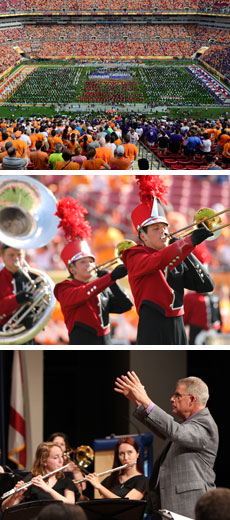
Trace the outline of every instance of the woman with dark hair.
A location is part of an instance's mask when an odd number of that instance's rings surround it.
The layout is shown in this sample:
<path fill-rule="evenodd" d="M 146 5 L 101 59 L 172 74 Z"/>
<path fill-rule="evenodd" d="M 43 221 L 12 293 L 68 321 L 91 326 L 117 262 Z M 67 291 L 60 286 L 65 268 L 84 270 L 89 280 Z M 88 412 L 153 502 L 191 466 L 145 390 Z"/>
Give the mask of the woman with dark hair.
<path fill-rule="evenodd" d="M 102 498 L 125 498 L 137 500 L 146 499 L 148 491 L 148 480 L 144 475 L 144 470 L 142 460 L 140 456 L 140 452 L 139 447 L 135 440 L 131 437 L 125 437 L 120 439 L 115 447 L 114 455 L 113 468 L 119 467 L 129 463 L 130 466 L 112 473 L 100 483 L 99 479 L 96 473 L 90 474 L 86 476 L 86 480 L 92 484 L 94 488 L 98 490 Z"/>
<path fill-rule="evenodd" d="M 72 449 L 70 448 L 69 443 L 69 442 L 67 434 L 63 432 L 55 432 L 51 434 L 48 439 L 48 442 L 53 442 L 60 445 L 64 454 Z"/>
<path fill-rule="evenodd" d="M 43 442 L 38 445 L 32 470 L 30 474 L 26 476 L 25 481 L 18 481 L 14 488 L 19 491 L 2 501 L 2 511 L 5 511 L 6 507 L 16 505 L 22 501 L 47 500 L 47 499 L 60 500 L 67 504 L 75 504 L 75 488 L 71 479 L 64 474 L 61 470 L 45 479 L 44 476 L 64 466 L 63 453 L 62 449 L 59 444 L 52 442 Z M 20 489 L 25 483 L 31 481 L 31 485 L 26 489 Z"/>

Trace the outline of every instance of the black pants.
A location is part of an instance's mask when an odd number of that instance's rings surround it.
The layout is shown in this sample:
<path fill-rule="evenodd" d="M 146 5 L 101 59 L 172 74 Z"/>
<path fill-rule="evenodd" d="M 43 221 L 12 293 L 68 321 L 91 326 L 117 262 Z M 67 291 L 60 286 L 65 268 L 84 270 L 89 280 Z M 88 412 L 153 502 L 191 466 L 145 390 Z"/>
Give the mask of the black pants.
<path fill-rule="evenodd" d="M 188 341 L 185 330 L 182 316 L 174 317 L 166 317 L 158 311 L 144 303 L 141 307 L 139 315 L 139 320 L 137 338 L 137 344 L 142 345 L 187 345 Z"/>
<path fill-rule="evenodd" d="M 112 344 L 110 334 L 108 334 L 104 336 L 97 336 L 97 334 L 95 330 L 94 329 L 89 327 L 82 324 L 75 323 L 75 325 L 69 336 L 69 344 L 72 345 L 107 345 Z"/>

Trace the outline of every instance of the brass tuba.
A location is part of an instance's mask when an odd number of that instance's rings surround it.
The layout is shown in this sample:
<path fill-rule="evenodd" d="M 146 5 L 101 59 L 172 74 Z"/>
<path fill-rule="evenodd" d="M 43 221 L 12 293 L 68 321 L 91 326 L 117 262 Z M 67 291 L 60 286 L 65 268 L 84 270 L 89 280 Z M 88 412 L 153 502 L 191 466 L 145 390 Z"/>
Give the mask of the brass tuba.
<path fill-rule="evenodd" d="M 54 214 L 56 210 L 56 200 L 51 191 L 38 181 L 28 176 L 1 176 L 0 181 L 0 241 L 5 244 L 17 249 L 26 249 L 42 247 L 48 243 L 56 234 L 59 220 Z M 25 344 L 38 334 L 39 331 L 43 329 L 50 319 L 55 303 L 53 292 L 54 283 L 47 274 L 35 268 L 31 268 L 25 263 L 20 269 L 28 280 L 29 291 L 33 297 L 32 302 L 21 304 L 2 327 L 0 334 L 0 345 L 16 345 Z M 23 320 L 30 314 L 31 326 L 28 330 L 23 324 Z M 34 275 L 30 277 L 30 273 Z"/>

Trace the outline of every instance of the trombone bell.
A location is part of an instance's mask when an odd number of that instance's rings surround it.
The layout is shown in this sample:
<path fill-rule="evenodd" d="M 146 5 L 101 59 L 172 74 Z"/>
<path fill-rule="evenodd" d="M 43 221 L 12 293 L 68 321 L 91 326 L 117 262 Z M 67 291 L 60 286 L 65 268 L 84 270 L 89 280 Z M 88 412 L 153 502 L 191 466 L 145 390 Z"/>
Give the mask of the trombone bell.
<path fill-rule="evenodd" d="M 194 216 L 194 223 L 196 228 L 198 228 L 200 223 L 204 222 L 204 223 L 208 228 L 211 232 L 212 231 L 214 235 L 206 239 L 208 241 L 212 241 L 216 239 L 220 236 L 221 232 L 221 227 L 222 221 L 220 216 L 213 209 L 209 208 L 202 208 L 196 212 Z"/>
<path fill-rule="evenodd" d="M 82 445 L 76 449 L 75 452 L 75 456 L 78 466 L 85 469 L 93 462 L 94 458 L 94 453 L 93 449 L 89 446 Z"/>

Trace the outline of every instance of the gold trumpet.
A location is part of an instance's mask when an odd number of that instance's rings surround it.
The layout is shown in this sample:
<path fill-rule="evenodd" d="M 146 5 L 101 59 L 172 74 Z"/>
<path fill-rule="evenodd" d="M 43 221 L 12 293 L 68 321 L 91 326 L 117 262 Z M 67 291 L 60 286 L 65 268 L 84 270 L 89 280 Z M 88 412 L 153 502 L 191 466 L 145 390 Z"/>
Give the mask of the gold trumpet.
<path fill-rule="evenodd" d="M 214 236 L 207 238 L 208 241 L 214 240 L 218 238 L 221 234 L 221 230 L 226 227 L 230 226 L 230 223 L 223 225 L 220 216 L 222 214 L 230 211 L 230 208 L 221 211 L 217 213 L 213 209 L 209 208 L 202 208 L 195 213 L 193 223 L 167 235 L 170 238 L 174 236 L 177 238 L 182 238 L 190 234 L 199 227 L 199 224 L 203 224 L 208 227 L 209 230 L 213 232 Z"/>
<path fill-rule="evenodd" d="M 125 250 L 136 245 L 136 242 L 133 241 L 128 239 L 122 240 L 124 241 L 119 242 L 115 248 L 115 257 L 99 265 L 95 266 L 90 269 L 90 272 L 99 270 L 105 268 L 105 269 L 111 267 L 116 264 L 120 264 L 123 263 L 122 260 L 122 255 Z"/>

